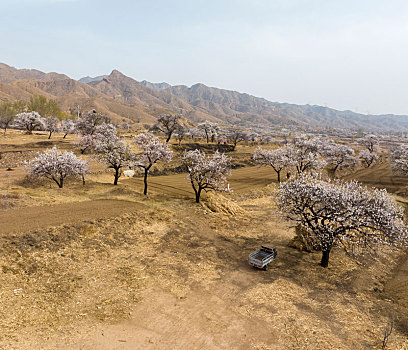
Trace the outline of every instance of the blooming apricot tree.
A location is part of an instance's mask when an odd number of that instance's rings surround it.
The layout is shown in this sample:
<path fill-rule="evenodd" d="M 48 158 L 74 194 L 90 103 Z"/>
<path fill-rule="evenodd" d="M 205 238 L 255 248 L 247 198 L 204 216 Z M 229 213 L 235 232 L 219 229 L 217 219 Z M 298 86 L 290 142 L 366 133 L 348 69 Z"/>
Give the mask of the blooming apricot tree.
<path fill-rule="evenodd" d="M 342 246 L 348 253 L 354 255 L 373 248 L 381 244 L 403 246 L 407 244 L 407 229 L 403 222 L 403 210 L 385 190 L 376 189 L 370 190 L 355 181 L 345 182 L 337 180 L 332 182 L 325 182 L 321 178 L 305 175 L 281 184 L 278 199 L 278 204 L 283 214 L 288 219 L 302 225 L 312 233 L 320 243 L 322 251 L 321 266 L 328 267 L 330 251 L 336 245 Z"/>
<path fill-rule="evenodd" d="M 167 162 L 171 161 L 173 152 L 169 148 L 167 143 L 162 143 L 159 138 L 155 136 L 150 132 L 146 132 L 135 136 L 134 141 L 136 147 L 140 150 L 139 154 L 135 156 L 135 160 L 132 162 L 131 167 L 141 167 L 144 171 L 144 195 L 147 195 L 147 179 L 149 171 L 153 165 L 160 161 Z"/>
<path fill-rule="evenodd" d="M 65 139 L 68 134 L 72 134 L 75 133 L 76 129 L 76 127 L 75 122 L 71 119 L 63 119 L 61 123 L 61 129 L 64 134 L 63 138 Z"/>
<path fill-rule="evenodd" d="M 93 135 L 96 131 L 98 126 L 104 123 L 109 123 L 108 118 L 99 113 L 95 110 L 92 110 L 88 112 L 83 117 L 78 119 L 75 124 L 76 130 L 76 132 L 80 135 L 84 136 L 85 135 Z"/>
<path fill-rule="evenodd" d="M 309 170 L 317 170 L 323 168 L 326 164 L 320 153 L 324 152 L 323 151 L 323 145 L 321 140 L 315 139 L 296 138 L 292 145 L 288 145 L 287 152 L 288 150 L 288 157 L 293 160 L 298 174 L 299 175 Z"/>
<path fill-rule="evenodd" d="M 377 151 L 378 151 L 379 144 L 379 140 L 378 136 L 374 135 L 370 134 L 372 135 L 367 135 L 363 138 L 360 141 L 361 144 L 366 148 L 368 152 L 373 153 Z"/>
<path fill-rule="evenodd" d="M 186 167 L 189 174 L 188 176 L 194 191 L 196 202 L 199 203 L 200 197 L 202 190 L 208 191 L 209 190 L 224 190 L 226 186 L 226 181 L 227 177 L 230 173 L 230 168 L 231 158 L 217 151 L 212 156 L 208 156 L 203 152 L 197 149 L 196 150 L 185 152 L 183 158 L 183 162 Z"/>
<path fill-rule="evenodd" d="M 332 166 L 333 174 L 334 176 L 338 169 L 345 169 L 350 168 L 350 169 L 354 168 L 357 164 L 357 160 L 354 150 L 350 147 L 346 145 L 341 144 L 337 144 L 332 142 L 326 144 L 325 151 L 324 149 L 323 153 L 326 158 L 327 165 Z"/>
<path fill-rule="evenodd" d="M 259 147 L 255 150 L 253 158 L 257 164 L 264 165 L 270 165 L 277 174 L 278 182 L 282 181 L 280 176 L 282 170 L 295 164 L 295 161 L 290 158 L 290 149 L 287 145 L 282 147 L 274 150 L 266 150 Z"/>
<path fill-rule="evenodd" d="M 91 133 L 87 134 L 80 134 L 77 144 L 80 148 L 81 155 L 82 153 L 83 155 L 86 151 L 95 149 L 96 144 L 103 142 L 107 142 L 113 138 L 117 137 L 117 133 L 115 125 L 110 124 L 102 123 L 94 128 Z"/>
<path fill-rule="evenodd" d="M 33 131 L 37 129 L 43 129 L 44 127 L 44 123 L 42 117 L 36 112 L 24 112 L 16 115 L 15 120 L 15 124 L 18 128 L 26 130 L 27 134 L 32 134 Z"/>
<path fill-rule="evenodd" d="M 122 174 L 122 168 L 128 166 L 130 162 L 134 159 L 134 153 L 132 153 L 130 146 L 120 139 L 117 135 L 113 125 L 111 126 L 114 128 L 107 127 L 94 135 L 95 136 L 93 148 L 97 153 L 96 158 L 103 163 L 104 163 L 110 168 L 114 169 L 114 185 L 118 185 L 118 180 Z"/>
<path fill-rule="evenodd" d="M 363 149 L 359 154 L 359 158 L 361 161 L 364 167 L 369 168 L 372 164 L 378 160 L 378 155 L 375 153 L 373 153 L 366 149 Z"/>
<path fill-rule="evenodd" d="M 53 133 L 59 130 L 59 121 L 57 118 L 50 116 L 48 116 L 43 120 L 44 126 L 45 131 L 49 132 L 48 140 L 49 139 L 50 139 Z"/>
<path fill-rule="evenodd" d="M 218 132 L 218 124 L 207 120 L 204 122 L 197 125 L 198 129 L 202 130 L 205 134 L 207 143 L 209 143 L 210 140 L 210 138 L 213 143 L 214 139 Z"/>
<path fill-rule="evenodd" d="M 390 160 L 391 168 L 394 172 L 399 173 L 405 176 L 408 176 L 408 146 L 404 145 L 402 145 L 393 150 L 390 156 Z"/>
<path fill-rule="evenodd" d="M 82 176 L 82 179 L 87 170 L 87 162 L 79 158 L 72 152 L 67 151 L 63 152 L 60 151 L 55 147 L 37 155 L 34 159 L 26 163 L 29 176 L 34 177 L 45 177 L 51 179 L 57 184 L 59 188 L 63 188 L 64 179 L 68 176 Z"/>
<path fill-rule="evenodd" d="M 368 168 L 375 162 L 379 159 L 378 155 L 374 152 L 377 152 L 379 147 L 379 140 L 378 136 L 374 135 L 367 135 L 362 139 L 361 138 L 360 142 L 365 149 L 360 152 L 359 154 L 359 158 L 361 161 L 364 167 Z"/>

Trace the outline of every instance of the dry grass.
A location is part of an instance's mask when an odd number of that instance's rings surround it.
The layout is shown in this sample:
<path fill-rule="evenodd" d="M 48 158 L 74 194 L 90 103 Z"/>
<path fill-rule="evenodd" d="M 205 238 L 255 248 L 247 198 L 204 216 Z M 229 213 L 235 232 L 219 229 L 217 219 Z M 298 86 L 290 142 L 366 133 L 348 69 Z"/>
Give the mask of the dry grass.
<path fill-rule="evenodd" d="M 408 349 L 408 335 L 404 326 L 405 309 L 396 302 L 384 288 L 399 260 L 399 255 L 385 250 L 376 261 L 367 260 L 357 263 L 339 250 L 333 251 L 330 268 L 324 269 L 319 266 L 320 252 L 305 253 L 287 246 L 294 235 L 294 228 L 283 221 L 271 198 L 276 188 L 272 181 L 277 179 L 270 168 L 247 167 L 234 170 L 230 180 L 232 194 L 209 194 L 204 196 L 202 205 L 194 205 L 193 192 L 184 174 L 149 177 L 149 196 L 143 197 L 141 179 L 120 179 L 119 186 L 112 187 L 113 176 L 96 165 L 84 188 L 78 180 L 68 180 L 66 188 L 60 190 L 46 182 L 26 181 L 21 167 L 10 173 L 0 168 L 0 204 L 5 212 L 15 207 L 29 207 L 65 203 L 76 203 L 101 199 L 116 199 L 143 203 L 145 208 L 117 216 L 24 232 L 1 235 L 0 314 L 0 347 L 13 349 L 58 348 L 55 344 L 71 344 L 100 325 L 115 324 L 133 316 L 146 301 L 142 295 L 153 294 L 149 303 L 155 303 L 155 296 L 164 293 L 172 296 L 162 302 L 164 309 L 174 307 L 175 300 L 181 303 L 178 309 L 185 317 L 171 319 L 175 328 L 166 328 L 169 336 L 180 328 L 192 329 L 223 344 L 242 344 L 241 348 L 264 349 L 357 349 L 378 348 L 392 308 L 396 310 L 397 326 L 390 340 L 390 348 Z M 262 244 L 268 244 L 277 247 L 278 256 L 266 273 L 247 267 L 247 255 Z M 21 135 L 12 132 L 10 137 L 0 139 L 0 147 L 41 150 L 45 135 Z M 254 146 L 239 145 L 235 157 L 239 163 L 253 152 Z M 363 179 L 374 181 L 367 170 L 357 173 Z M 61 142 L 62 147 L 71 148 L 72 138 Z M 406 185 L 389 182 L 397 191 Z M 233 324 L 239 325 L 240 331 L 228 331 Z M 145 312 L 143 316 L 148 323 L 153 316 Z M 380 165 L 379 177 L 386 170 Z M 249 334 L 244 340 L 242 330 Z"/>

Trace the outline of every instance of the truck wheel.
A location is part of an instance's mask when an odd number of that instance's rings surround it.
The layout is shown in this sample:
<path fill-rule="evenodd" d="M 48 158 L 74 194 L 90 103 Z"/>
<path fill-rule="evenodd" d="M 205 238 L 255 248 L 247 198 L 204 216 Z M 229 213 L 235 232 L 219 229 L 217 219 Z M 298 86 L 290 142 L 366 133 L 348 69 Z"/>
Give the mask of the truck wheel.
<path fill-rule="evenodd" d="M 265 271 L 269 270 L 268 269 L 268 265 L 265 265 L 262 269 Z"/>

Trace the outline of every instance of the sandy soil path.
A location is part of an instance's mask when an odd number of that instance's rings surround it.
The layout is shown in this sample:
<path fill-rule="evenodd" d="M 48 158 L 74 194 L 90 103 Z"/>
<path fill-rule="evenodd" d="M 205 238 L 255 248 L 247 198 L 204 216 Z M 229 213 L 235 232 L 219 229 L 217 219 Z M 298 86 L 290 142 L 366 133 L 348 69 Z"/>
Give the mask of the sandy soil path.
<path fill-rule="evenodd" d="M 94 220 L 100 218 L 105 218 L 120 215 L 127 212 L 145 208 L 143 204 L 120 200 L 95 200 L 89 201 L 35 207 L 30 207 L 0 211 L 0 234 L 14 233 L 30 231 L 47 227 L 64 224 L 68 225 L 87 220 Z"/>
<path fill-rule="evenodd" d="M 63 349 L 133 350 L 140 349 L 158 350 L 163 349 L 173 350 L 180 349 L 250 349 L 259 341 L 271 344 L 277 339 L 264 320 L 249 315 L 245 317 L 234 310 L 235 297 L 250 285 L 252 271 L 240 271 L 233 272 L 232 276 L 208 291 L 198 290 L 191 291 L 186 297 L 180 300 L 170 294 L 159 290 L 150 289 L 143 292 L 143 302 L 136 307 L 132 315 L 132 319 L 115 325 L 106 325 L 75 344 L 71 344 Z M 232 279 L 245 284 L 245 286 L 237 286 Z"/>

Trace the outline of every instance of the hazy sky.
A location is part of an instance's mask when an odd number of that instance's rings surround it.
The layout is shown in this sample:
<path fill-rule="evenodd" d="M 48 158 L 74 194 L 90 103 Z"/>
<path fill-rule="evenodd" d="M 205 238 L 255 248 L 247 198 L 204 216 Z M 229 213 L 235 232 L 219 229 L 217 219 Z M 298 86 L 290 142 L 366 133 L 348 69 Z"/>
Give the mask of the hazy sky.
<path fill-rule="evenodd" d="M 364 113 L 389 113 L 408 114 L 408 1 L 398 0 L 155 0 L 0 0 L 1 21 L 0 61 L 19 68 L 35 68 L 46 72 L 55 71 L 77 78 L 87 75 L 109 74 L 114 68 L 136 79 L 189 85 L 199 82 L 212 86 L 245 92 L 274 101 L 304 104 L 318 104 L 341 109 L 350 109 Z"/>

